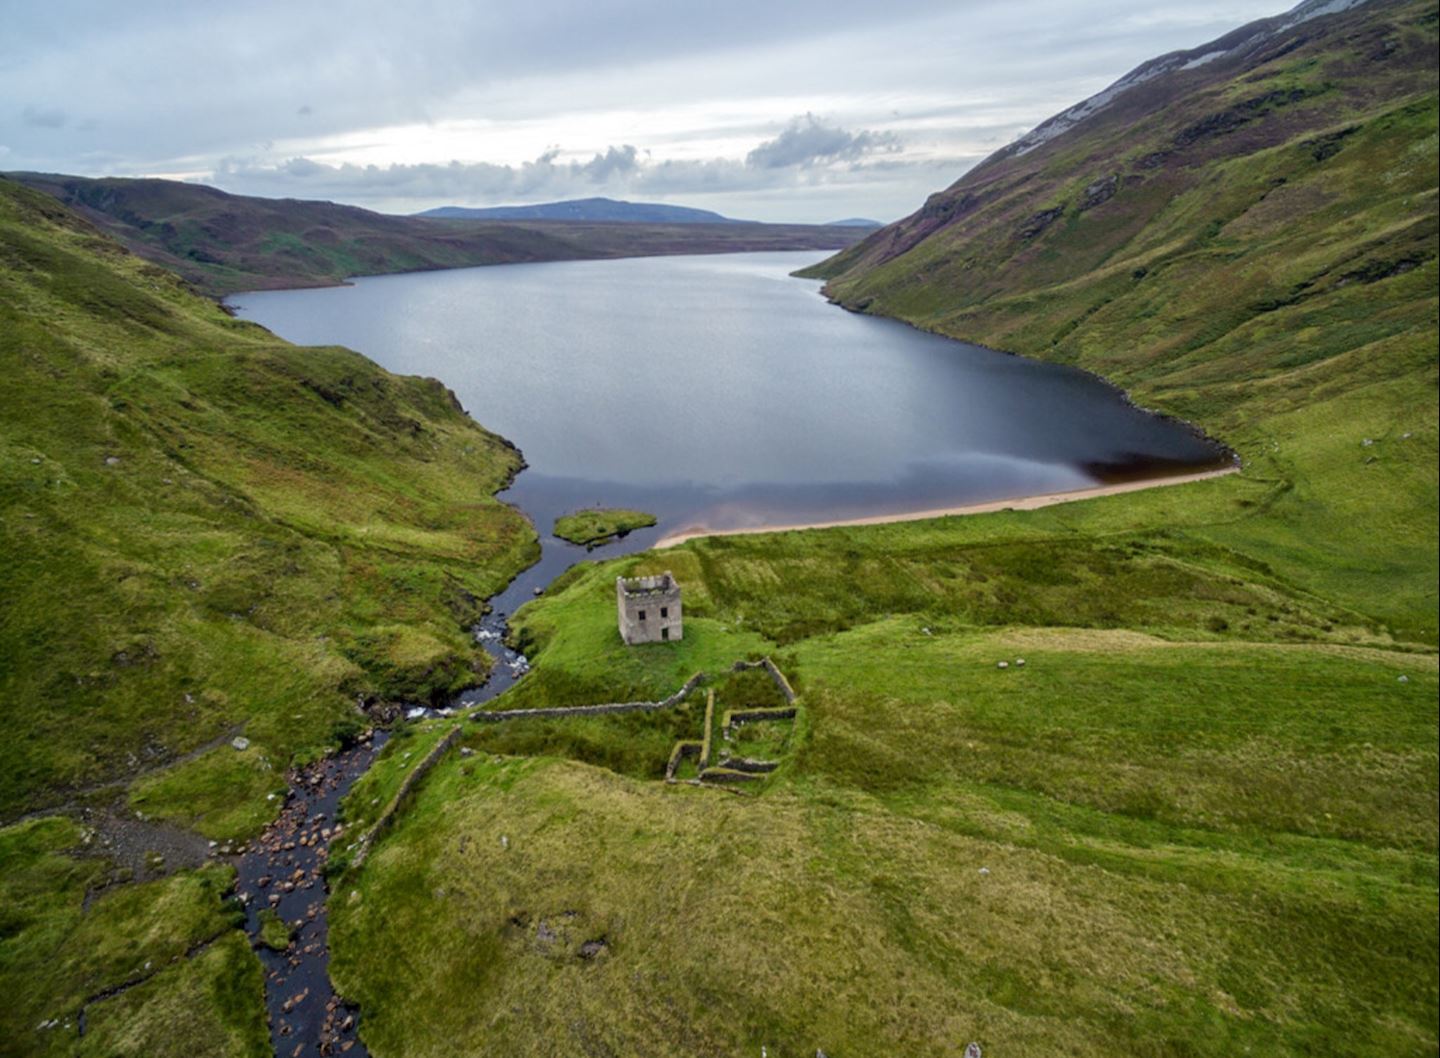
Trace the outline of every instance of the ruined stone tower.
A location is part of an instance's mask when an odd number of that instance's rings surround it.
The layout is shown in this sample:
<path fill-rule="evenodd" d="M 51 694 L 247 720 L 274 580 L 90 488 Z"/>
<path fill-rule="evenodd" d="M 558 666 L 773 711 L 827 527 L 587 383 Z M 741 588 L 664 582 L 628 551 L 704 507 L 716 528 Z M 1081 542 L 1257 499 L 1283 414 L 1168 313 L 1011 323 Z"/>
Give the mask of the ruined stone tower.
<path fill-rule="evenodd" d="M 682 636 L 681 590 L 670 571 L 663 574 L 632 579 L 617 578 L 616 587 L 619 632 L 627 645 L 652 642 L 680 640 Z"/>

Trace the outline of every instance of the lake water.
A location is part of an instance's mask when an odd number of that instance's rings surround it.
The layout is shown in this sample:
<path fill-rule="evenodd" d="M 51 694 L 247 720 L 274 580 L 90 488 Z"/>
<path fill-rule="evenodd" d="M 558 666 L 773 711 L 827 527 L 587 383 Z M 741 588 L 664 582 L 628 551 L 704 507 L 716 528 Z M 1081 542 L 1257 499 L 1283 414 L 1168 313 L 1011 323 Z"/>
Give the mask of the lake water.
<path fill-rule="evenodd" d="M 787 524 L 921 510 L 1081 488 L 1103 482 L 1220 464 L 1225 453 L 1184 426 L 1136 410 L 1114 389 L 1090 375 L 929 335 L 899 323 L 847 313 L 820 297 L 819 284 L 788 275 L 823 256 L 806 252 L 524 264 L 363 278 L 346 287 L 242 294 L 230 300 L 237 313 L 296 343 L 348 345 L 396 372 L 435 376 L 452 388 L 475 419 L 518 444 L 530 466 L 509 494 L 545 530 L 554 514 L 585 505 L 636 506 L 659 514 L 662 525 L 629 541 L 633 546 L 686 527 L 728 528 Z"/>

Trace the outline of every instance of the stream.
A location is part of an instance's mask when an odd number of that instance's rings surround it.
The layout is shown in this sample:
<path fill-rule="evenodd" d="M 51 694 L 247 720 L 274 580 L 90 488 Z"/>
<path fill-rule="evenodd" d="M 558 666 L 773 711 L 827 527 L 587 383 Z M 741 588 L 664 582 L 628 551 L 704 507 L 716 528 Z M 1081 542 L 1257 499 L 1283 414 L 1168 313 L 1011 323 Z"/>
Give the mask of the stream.
<path fill-rule="evenodd" d="M 367 771 L 390 735 L 377 727 L 351 746 L 295 772 L 279 817 L 238 855 L 236 890 L 246 908 L 246 928 L 264 969 L 267 1010 L 275 1058 L 326 1058 L 333 1055 L 365 1056 L 369 1053 L 358 1036 L 359 1013 L 334 993 L 329 974 L 327 899 L 323 870 L 332 838 L 344 832 L 337 809 L 353 784 Z M 506 646 L 507 616 L 577 562 L 590 558 L 610 558 L 647 549 L 659 536 L 658 526 L 636 532 L 591 551 L 555 538 L 541 528 L 541 557 L 489 601 L 491 609 L 472 630 L 478 643 L 496 662 L 486 683 L 463 692 L 443 711 L 416 706 L 399 723 L 442 715 L 491 700 L 512 687 L 528 670 L 528 660 Z M 502 497 L 533 516 L 537 527 L 549 525 L 555 514 L 574 506 L 573 499 L 523 486 L 524 473 Z M 262 912 L 270 908 L 293 929 L 291 943 L 285 951 L 276 951 L 261 942 Z"/>

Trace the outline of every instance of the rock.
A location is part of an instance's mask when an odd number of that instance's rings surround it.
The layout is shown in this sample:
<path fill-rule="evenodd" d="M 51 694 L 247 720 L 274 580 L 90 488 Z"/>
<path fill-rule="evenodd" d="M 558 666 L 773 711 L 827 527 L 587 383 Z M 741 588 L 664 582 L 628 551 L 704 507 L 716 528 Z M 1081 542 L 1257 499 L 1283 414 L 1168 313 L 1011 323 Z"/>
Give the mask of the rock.
<path fill-rule="evenodd" d="M 113 455 L 109 455 L 104 458 L 105 465 L 110 466 L 118 465 L 121 461 L 119 457 Z"/>
<path fill-rule="evenodd" d="M 243 751 L 249 748 L 251 742 L 243 736 L 237 736 L 231 740 L 232 747 L 238 751 Z"/>
<path fill-rule="evenodd" d="M 999 661 L 997 664 L 997 668 L 1003 670 L 1009 668 L 1009 663 L 1005 661 Z"/>
<path fill-rule="evenodd" d="M 981 867 L 978 873 L 982 876 L 987 876 L 991 873 L 988 867 Z"/>
<path fill-rule="evenodd" d="M 1027 664 L 1024 658 L 1017 658 L 1014 663 L 1016 667 L 1023 667 Z"/>
<path fill-rule="evenodd" d="M 1408 675 L 1402 675 L 1398 677 L 1398 683 L 1408 683 Z"/>
<path fill-rule="evenodd" d="M 536 587 L 533 591 L 534 596 L 539 596 L 543 595 L 544 591 L 543 587 Z"/>
<path fill-rule="evenodd" d="M 586 941 L 581 945 L 578 953 L 580 958 L 588 960 L 593 959 L 602 954 L 608 947 L 608 943 L 602 938 Z"/>

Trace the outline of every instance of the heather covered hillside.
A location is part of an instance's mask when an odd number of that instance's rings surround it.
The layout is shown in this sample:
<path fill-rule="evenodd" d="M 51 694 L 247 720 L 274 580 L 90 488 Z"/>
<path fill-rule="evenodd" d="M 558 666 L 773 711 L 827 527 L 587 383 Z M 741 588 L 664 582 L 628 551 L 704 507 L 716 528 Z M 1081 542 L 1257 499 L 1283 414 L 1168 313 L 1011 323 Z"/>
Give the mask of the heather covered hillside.
<path fill-rule="evenodd" d="M 817 267 L 831 297 L 850 309 L 898 317 L 918 326 L 1010 351 L 1085 367 L 1125 387 L 1142 403 L 1190 419 L 1238 448 L 1254 476 L 1273 476 L 1291 484 L 1246 545 L 1313 588 L 1323 587 L 1417 637 L 1435 639 L 1435 469 L 1401 454 L 1432 437 L 1435 423 L 1437 200 L 1436 10 L 1434 3 L 1375 0 L 1332 15 L 1315 3 L 1244 28 L 1208 45 L 1146 64 L 1109 91 L 1064 113 L 993 156 L 913 214 Z"/>

